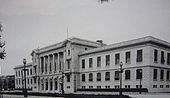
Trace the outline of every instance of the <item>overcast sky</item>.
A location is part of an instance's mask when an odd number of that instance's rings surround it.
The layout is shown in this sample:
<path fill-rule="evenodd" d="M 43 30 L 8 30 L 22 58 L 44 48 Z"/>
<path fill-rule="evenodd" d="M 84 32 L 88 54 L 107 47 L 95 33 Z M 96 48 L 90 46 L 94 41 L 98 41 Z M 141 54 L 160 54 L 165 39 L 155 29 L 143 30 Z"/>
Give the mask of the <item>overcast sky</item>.
<path fill-rule="evenodd" d="M 2 34 L 3 38 L 6 42 L 6 48 L 7 56 L 4 60 L 0 60 L 1 72 L 3 74 L 13 74 L 13 70 L 14 66 L 22 64 L 22 59 L 25 57 L 29 63 L 31 60 L 30 52 L 34 49 L 39 48 L 49 45 L 65 40 L 67 37 L 67 27 L 69 31 L 69 37 L 73 36 L 81 38 L 95 41 L 98 39 L 102 39 L 106 44 L 110 44 L 142 37 L 150 35 L 161 39 L 170 42 L 170 0 L 111 0 L 107 3 L 103 3 L 97 2 L 100 0 L 0 0 L 0 21 L 3 25 L 4 30 Z"/>

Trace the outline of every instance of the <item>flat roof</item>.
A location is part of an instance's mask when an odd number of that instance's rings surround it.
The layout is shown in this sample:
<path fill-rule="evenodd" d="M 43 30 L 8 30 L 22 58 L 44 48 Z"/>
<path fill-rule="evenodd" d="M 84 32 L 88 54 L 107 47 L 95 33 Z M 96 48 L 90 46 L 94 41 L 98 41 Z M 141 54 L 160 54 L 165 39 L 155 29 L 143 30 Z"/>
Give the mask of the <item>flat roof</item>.
<path fill-rule="evenodd" d="M 166 41 L 161 40 L 157 38 L 151 36 L 148 36 L 140 38 L 127 41 L 125 41 L 118 43 L 113 44 L 104 46 L 102 47 L 95 48 L 90 50 L 84 51 L 79 54 L 79 56 L 89 54 L 98 52 L 105 51 L 109 50 L 114 49 L 125 47 L 126 47 L 134 45 L 146 43 L 146 42 L 155 43 L 159 45 L 163 45 L 162 46 L 170 48 L 170 43 Z"/>

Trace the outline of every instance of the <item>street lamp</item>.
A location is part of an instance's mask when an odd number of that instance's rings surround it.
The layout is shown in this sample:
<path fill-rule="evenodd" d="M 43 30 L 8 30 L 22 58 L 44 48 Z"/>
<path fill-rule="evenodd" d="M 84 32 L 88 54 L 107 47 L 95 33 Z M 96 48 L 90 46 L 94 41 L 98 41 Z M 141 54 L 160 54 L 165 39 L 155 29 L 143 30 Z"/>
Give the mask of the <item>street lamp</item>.
<path fill-rule="evenodd" d="M 139 70 L 140 76 L 140 89 L 139 94 L 141 94 L 142 84 L 141 86 L 142 74 L 142 70 Z"/>
<path fill-rule="evenodd" d="M 123 64 L 124 63 L 120 62 L 120 88 L 119 95 L 122 96 L 122 77 L 123 69 L 122 68 Z"/>
<path fill-rule="evenodd" d="M 26 84 L 26 70 L 27 72 L 26 65 L 26 59 L 24 57 L 23 61 L 24 67 L 23 72 L 24 70 L 24 85 L 25 85 L 23 90 L 24 94 L 24 97 L 27 97 L 27 93 Z"/>

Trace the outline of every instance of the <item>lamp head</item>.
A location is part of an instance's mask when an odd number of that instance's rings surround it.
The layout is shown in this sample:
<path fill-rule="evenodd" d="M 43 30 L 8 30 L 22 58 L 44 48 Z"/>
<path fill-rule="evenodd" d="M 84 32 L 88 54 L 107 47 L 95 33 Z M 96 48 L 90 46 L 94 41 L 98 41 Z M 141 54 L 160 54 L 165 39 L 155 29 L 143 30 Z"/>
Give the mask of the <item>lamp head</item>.
<path fill-rule="evenodd" d="M 23 59 L 23 64 L 26 64 L 26 58 Z"/>

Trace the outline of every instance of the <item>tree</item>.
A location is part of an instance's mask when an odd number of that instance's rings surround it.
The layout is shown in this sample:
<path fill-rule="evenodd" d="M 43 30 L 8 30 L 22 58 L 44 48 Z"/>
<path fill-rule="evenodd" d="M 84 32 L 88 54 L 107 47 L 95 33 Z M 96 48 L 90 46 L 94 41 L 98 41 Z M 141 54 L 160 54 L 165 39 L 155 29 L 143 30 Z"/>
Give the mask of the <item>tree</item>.
<path fill-rule="evenodd" d="M 4 48 L 5 45 L 5 41 L 2 41 L 2 37 L 0 33 L 0 59 L 4 59 L 6 57 L 5 46 Z M 0 24 L 0 32 L 2 32 L 3 31 L 1 22 Z"/>

